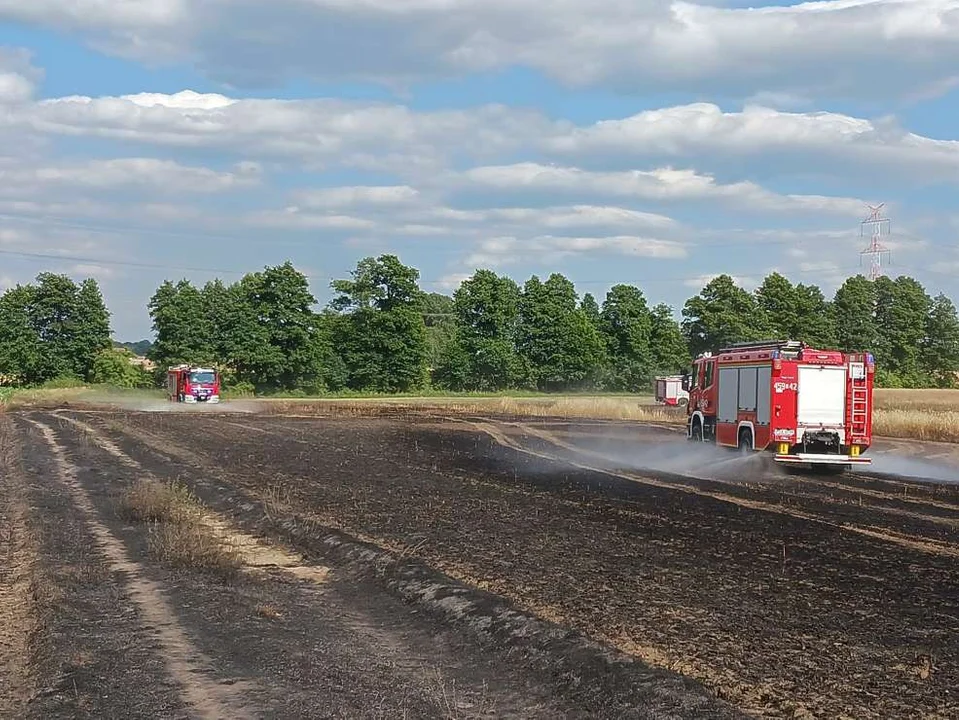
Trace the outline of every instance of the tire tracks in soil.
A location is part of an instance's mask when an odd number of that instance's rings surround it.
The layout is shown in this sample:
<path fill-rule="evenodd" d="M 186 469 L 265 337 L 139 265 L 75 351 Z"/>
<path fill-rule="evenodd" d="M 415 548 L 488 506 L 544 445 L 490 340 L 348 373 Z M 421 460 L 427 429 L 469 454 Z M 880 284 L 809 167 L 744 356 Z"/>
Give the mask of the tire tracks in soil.
<path fill-rule="evenodd" d="M 677 481 L 664 481 L 634 473 L 622 472 L 580 463 L 566 457 L 542 452 L 525 447 L 501 430 L 503 426 L 515 428 L 570 452 L 605 459 L 603 455 L 566 442 L 549 432 L 527 423 L 486 419 L 478 420 L 449 416 L 439 416 L 444 421 L 466 424 L 490 436 L 499 444 L 512 450 L 551 461 L 564 463 L 578 468 L 657 487 L 703 496 L 755 510 L 776 513 L 854 533 L 880 541 L 892 543 L 913 550 L 951 557 L 959 557 L 959 547 L 951 543 L 908 534 L 885 528 L 877 529 L 832 520 L 825 516 L 759 500 L 752 500 L 727 493 L 705 490 Z M 954 527 L 959 521 L 952 519 L 914 513 L 902 509 L 873 506 L 875 510 Z M 286 434 L 241 423 L 225 422 L 227 424 L 269 435 L 282 436 L 287 441 L 305 445 L 309 442 L 298 438 L 291 438 Z M 688 473 L 683 474 L 690 479 L 712 482 L 725 482 L 720 478 Z M 826 487 L 833 486 L 838 490 L 854 491 L 840 484 L 815 480 L 811 483 Z M 918 504 L 926 504 L 953 510 L 957 507 L 934 501 L 914 500 Z M 742 459 L 736 457 L 713 464 L 713 468 L 733 465 Z M 897 497 L 877 491 L 867 490 L 863 493 L 886 499 Z M 371 540 L 384 547 L 385 540 Z M 629 516 L 629 511 L 617 511 L 620 515 Z M 815 494 L 802 494 L 811 498 L 816 498 Z"/>
<path fill-rule="evenodd" d="M 951 543 L 916 537 L 886 529 L 876 530 L 846 523 L 832 521 L 827 517 L 767 502 L 742 498 L 728 493 L 705 490 L 677 481 L 661 480 L 635 473 L 622 472 L 580 462 L 568 457 L 531 449 L 512 439 L 492 420 L 474 420 L 448 416 L 443 418 L 451 422 L 463 423 L 493 438 L 498 444 L 518 452 L 550 461 L 563 463 L 581 469 L 660 488 L 669 489 L 704 497 L 758 511 L 775 513 L 822 524 L 844 531 L 856 533 L 874 539 L 892 543 L 921 552 L 959 558 L 959 547 Z M 506 423 L 521 428 L 530 434 L 555 446 L 581 456 L 603 457 L 596 453 L 567 443 L 547 432 L 518 423 Z M 690 474 L 685 475 L 692 479 L 716 482 L 715 478 Z"/>
<path fill-rule="evenodd" d="M 727 493 L 705 490 L 677 481 L 665 481 L 634 473 L 622 472 L 577 462 L 569 458 L 528 448 L 511 438 L 501 428 L 505 426 L 515 428 L 570 452 L 605 459 L 602 455 L 566 442 L 549 432 L 525 423 L 487 419 L 466 419 L 454 416 L 438 416 L 441 420 L 467 425 L 492 437 L 498 444 L 518 452 L 554 462 L 560 462 L 584 470 L 596 472 L 642 484 L 701 496 L 755 510 L 780 514 L 850 532 L 917 551 L 951 557 L 959 557 L 959 548 L 955 544 L 900 532 L 886 528 L 878 529 L 834 521 L 825 516 L 759 500 L 752 500 Z M 954 527 L 958 521 L 915 513 L 900 509 L 874 506 L 875 510 Z M 283 436 L 286 441 L 309 445 L 308 441 L 271 430 L 242 423 L 226 422 L 219 418 L 220 423 L 273 436 Z M 684 473 L 689 479 L 713 482 L 724 482 L 720 478 Z M 384 540 L 363 537 L 363 541 L 372 542 L 393 551 L 400 551 Z M 957 508 L 934 501 L 916 500 L 917 504 L 935 505 L 952 510 Z M 837 483 L 829 483 L 816 480 L 814 483 L 825 486 L 834 485 L 837 489 L 853 491 Z M 742 461 L 737 457 L 714 465 L 719 467 Z M 892 498 L 893 496 L 876 491 L 866 491 L 876 496 Z M 617 514 L 629 515 L 628 510 Z"/>
<path fill-rule="evenodd" d="M 682 659 L 687 675 L 701 678 L 707 681 L 714 679 L 713 686 L 724 690 L 734 697 L 738 697 L 743 706 L 750 707 L 758 714 L 767 717 L 792 717 L 787 693 L 784 698 L 780 693 L 763 690 L 764 685 L 755 683 L 749 686 L 740 687 L 735 675 L 731 676 L 724 674 L 716 675 L 699 667 L 697 672 L 692 663 L 699 664 L 695 659 L 699 654 L 694 651 Z M 209 457 L 198 457 L 196 451 L 187 449 L 186 445 L 174 445 L 171 449 L 170 442 L 170 433 L 154 434 L 142 431 L 146 434 L 152 435 L 152 443 L 149 439 L 145 444 L 149 446 L 151 451 L 174 462 L 178 450 L 181 454 L 180 459 L 188 462 L 194 467 L 206 470 L 213 477 L 218 477 L 214 471 L 217 466 L 215 460 Z M 649 656 L 649 665 L 657 665 L 655 658 L 650 656 L 651 651 L 655 649 L 645 645 L 639 646 L 631 638 L 614 634 L 596 638 L 606 640 L 609 646 L 616 647 L 644 659 Z M 110 424 L 110 429 L 117 434 L 137 441 L 137 445 L 145 441 L 140 434 L 140 428 L 136 428 L 131 432 L 131 423 L 122 423 Z M 836 655 L 829 654 L 826 659 L 821 658 L 810 660 L 810 666 L 816 663 L 837 663 L 837 674 L 842 672 L 838 669 L 843 661 Z M 218 423 L 203 426 L 218 435 L 226 429 L 216 427 Z M 730 654 L 736 655 L 740 650 L 735 641 L 727 648 Z M 508 597 L 509 588 L 502 592 L 498 588 L 493 591 Z M 558 458 L 552 457 L 552 461 L 570 464 L 563 458 Z M 218 475 L 224 482 L 228 482 L 226 474 Z M 664 658 L 668 660 L 668 655 L 662 655 L 659 662 L 665 662 Z M 184 436 L 183 442 L 188 442 L 189 434 Z M 255 471 L 262 477 L 263 469 Z M 873 697 L 867 688 L 863 692 Z M 677 617 L 677 623 L 682 622 L 682 618 Z M 778 698 L 774 703 L 769 697 Z M 253 444 L 259 444 L 259 440 L 253 440 Z M 668 486 L 674 490 L 679 489 L 674 486 Z M 532 612 L 537 613 L 536 609 L 532 608 Z M 680 668 L 674 664 L 675 670 Z M 828 682 L 826 687 L 832 687 Z M 469 580 L 464 581 L 473 585 Z M 525 450 L 519 446 L 518 450 Z M 214 487 L 212 482 L 209 487 Z M 856 676 L 861 679 L 861 674 Z M 228 476 L 234 479 L 232 475 Z"/>
<path fill-rule="evenodd" d="M 321 416 L 283 413 L 271 414 L 265 417 L 272 421 L 272 427 L 261 427 L 256 421 L 241 422 L 224 419 L 231 414 L 216 414 L 216 424 L 249 431 L 257 434 L 281 438 L 286 442 L 307 446 L 313 445 L 309 439 L 302 436 L 303 428 L 295 424 L 284 424 L 283 420 L 318 420 Z M 885 501 L 906 503 L 920 507 L 933 507 L 949 512 L 959 513 L 959 504 L 927 497 L 919 497 L 833 482 L 818 478 L 803 478 L 802 484 L 820 489 L 859 495 Z M 482 417 L 480 421 L 497 423 L 518 428 L 532 434 L 546 433 L 539 436 L 552 444 L 558 444 L 563 441 L 545 428 L 557 424 L 565 437 L 580 437 L 587 440 L 597 437 L 593 433 L 568 430 L 569 425 L 623 428 L 623 421 L 584 421 L 575 419 L 549 420 L 537 420 L 518 422 Z M 907 510 L 882 506 L 872 506 L 879 511 L 954 527 L 959 523 L 959 519 L 918 513 L 911 513 Z M 686 432 L 680 427 L 647 422 L 634 423 L 644 428 L 682 435 Z M 873 479 L 888 484 L 898 484 L 908 488 L 916 487 L 914 482 L 896 480 L 895 476 L 880 476 L 864 475 L 863 479 Z M 724 482 L 724 478 L 683 473 L 679 473 L 690 478 L 714 482 Z M 464 423 L 463 417 L 453 417 L 424 413 L 421 417 L 447 421 L 456 420 Z M 733 465 L 742 461 L 738 456 L 712 464 L 714 468 Z M 816 499 L 817 492 L 793 492 L 797 496 Z M 578 453 L 590 452 L 573 444 L 564 447 Z M 84 409 L 85 413 L 111 414 L 106 411 L 91 411 Z M 894 452 L 896 447 L 876 452 L 880 454 Z M 959 454 L 959 449 L 936 455 Z M 220 433 L 229 433 L 225 428 L 221 428 Z M 241 418 L 245 418 L 244 414 L 237 414 Z"/>
<path fill-rule="evenodd" d="M 813 477 L 805 477 L 789 486 L 789 496 L 816 502 L 837 502 L 826 494 L 831 491 L 850 497 L 850 504 L 855 504 L 853 496 L 858 495 L 885 502 L 902 503 L 918 509 L 925 508 L 934 508 L 955 514 L 952 518 L 945 514 L 939 515 L 879 504 L 870 504 L 870 510 L 877 512 L 934 524 L 955 530 L 959 528 L 959 505 L 924 497 L 911 497 L 907 494 L 887 492 L 858 486 L 832 482 Z M 569 442 L 563 442 L 563 438 L 542 428 L 536 427 L 537 423 L 521 423 L 511 422 L 506 424 L 538 437 L 550 443 L 578 453 L 605 457 Z M 685 473 L 689 477 L 719 483 L 726 483 L 738 487 L 744 486 L 741 480 L 730 480 L 717 476 L 702 476 Z M 738 456 L 711 464 L 712 470 L 730 467 L 742 462 Z M 596 435 L 588 433 L 575 433 L 585 440 L 595 440 Z M 563 436 L 569 438 L 573 433 L 563 432 Z M 915 487 L 911 484 L 903 483 L 903 487 Z"/>
<path fill-rule="evenodd" d="M 441 666 L 442 654 L 435 659 L 426 652 L 416 652 L 403 639 L 402 621 L 387 631 L 357 607 L 333 609 L 337 602 L 329 598 L 325 609 L 329 622 L 341 624 L 349 631 L 354 647 L 367 649 L 398 682 L 404 683 L 409 693 L 426 691 L 439 710 L 445 710 L 449 717 L 485 717 L 484 706 L 508 717 L 552 717 L 562 713 L 562 706 L 552 707 L 551 699 L 536 692 L 525 698 L 504 685 L 488 696 L 485 681 L 481 690 L 460 684 L 454 679 L 451 697 L 444 675 L 452 669 L 452 677 L 457 677 L 456 667 Z M 220 518 L 210 524 L 224 528 L 224 535 L 242 548 L 253 546 L 260 548 L 259 554 L 267 553 L 270 561 L 261 564 L 316 582 L 325 579 L 330 569 L 324 566 L 307 565 L 301 556 L 237 530 Z M 217 472 L 194 454 L 144 430 L 125 427 L 111 427 L 142 444 L 152 452 L 167 460 L 171 456 L 216 476 Z M 72 425 L 98 447 L 119 462 L 147 477 L 153 475 L 97 428 L 56 411 L 53 416 Z M 401 560 L 411 548 L 356 533 L 325 518 L 305 517 L 308 522 L 322 523 L 375 548 L 384 555 L 373 564 L 392 563 L 385 555 L 391 554 Z M 456 620 L 465 617 L 469 602 L 452 597 L 442 598 L 442 586 L 411 583 L 416 595 L 435 602 Z M 297 518 L 296 525 L 304 518 L 299 509 L 288 505 L 278 498 L 273 498 L 274 510 Z M 444 641 L 434 636 L 432 640 L 434 653 Z M 253 506 L 243 504 L 245 510 Z"/>
<path fill-rule="evenodd" d="M 908 496 L 908 491 L 916 488 L 917 484 L 915 480 L 902 480 L 892 475 L 873 474 L 861 471 L 854 476 L 866 481 L 877 481 L 886 485 L 894 485 L 906 489 L 906 493 L 878 490 L 857 485 L 847 484 L 826 480 L 820 477 L 803 477 L 801 481 L 802 485 L 849 493 L 856 493 L 872 498 L 934 508 L 959 513 L 959 502 L 951 502 L 922 495 L 916 496 Z M 568 424 L 559 423 L 561 435 L 569 439 L 579 438 L 588 441 L 597 439 L 596 433 L 568 430 Z M 536 428 L 549 432 L 548 427 L 540 427 L 542 423 L 524 422 L 517 425 L 525 430 Z M 614 439 L 624 442 L 636 442 L 633 437 L 623 435 Z M 897 447 L 874 453 L 878 455 L 899 452 Z M 948 453 L 936 453 L 929 455 L 923 455 L 925 459 L 934 458 Z M 959 453 L 959 447 L 947 454 Z M 732 458 L 728 463 L 735 463 L 737 458 Z M 709 478 L 720 482 L 722 478 Z M 559 434 L 550 433 L 559 438 Z"/>
<path fill-rule="evenodd" d="M 929 499 L 913 498 L 866 488 L 861 488 L 815 479 L 804 479 L 801 485 L 791 487 L 790 496 L 818 502 L 824 501 L 824 494 L 817 490 L 842 492 L 852 495 L 856 493 L 879 500 L 898 502 L 907 502 L 917 507 L 933 507 L 959 513 L 959 506 Z M 254 424 L 232 422 L 217 418 L 217 424 L 248 430 L 257 434 L 281 438 L 286 442 L 308 445 L 312 444 L 307 440 L 291 436 L 291 432 L 298 432 L 302 429 L 277 423 L 279 429 L 258 427 Z M 930 523 L 953 529 L 959 529 L 959 517 L 953 518 L 910 511 L 902 508 L 873 505 L 870 508 L 878 512 Z M 536 435 L 553 444 L 560 442 L 560 438 L 537 426 L 543 423 L 528 423 L 506 422 L 505 424 Z M 644 514 L 634 510 L 614 509 L 614 514 L 626 518 L 639 518 Z M 712 465 L 713 470 L 741 463 L 741 458 L 733 457 Z M 498 491 L 516 494 L 527 494 L 514 489 L 497 486 Z M 577 501 L 557 499 L 553 501 L 569 506 L 580 505 Z M 485 484 L 478 480 L 462 477 L 460 481 L 476 485 Z M 721 478 L 704 476 L 700 479 L 716 482 L 727 482 Z M 878 533 L 885 532 L 896 533 L 890 529 L 874 530 L 866 528 L 867 532 Z M 596 435 L 588 433 L 577 433 L 584 439 L 594 439 Z M 228 431 L 219 428 L 215 431 L 222 437 L 228 437 Z M 566 449 L 573 448 L 578 452 L 584 452 L 579 446 L 565 445 Z M 282 420 L 286 415 L 271 416 Z M 807 492 L 801 488 L 811 486 Z M 907 539 L 913 536 L 903 535 Z"/>
<path fill-rule="evenodd" d="M 19 448 L 15 440 L 15 430 L 7 419 L 0 414 L 0 717 L 17 717 L 36 689 L 37 680 L 31 668 L 32 642 L 42 626 L 41 610 L 33 593 L 40 548 L 30 529 L 30 505 L 23 488 L 24 480 L 19 467 Z"/>
<path fill-rule="evenodd" d="M 246 681 L 240 681 L 227 685 L 210 680 L 207 676 L 215 670 L 212 661 L 198 650 L 181 626 L 160 585 L 147 577 L 142 566 L 132 559 L 121 541 L 115 537 L 101 520 L 88 493 L 76 478 L 77 469 L 69 460 L 52 427 L 39 420 L 24 418 L 39 430 L 51 451 L 59 471 L 57 480 L 66 488 L 112 570 L 126 575 L 126 591 L 146 622 L 155 630 L 155 635 L 162 648 L 164 661 L 171 676 L 180 687 L 182 699 L 203 720 L 222 720 L 226 718 L 245 720 L 257 717 L 245 701 L 245 692 L 254 686 Z"/>
<path fill-rule="evenodd" d="M 484 614 L 469 621 L 479 627 L 502 624 L 506 617 L 520 625 L 512 633 L 524 646 L 530 636 L 541 633 L 554 639 L 545 641 L 550 644 L 567 630 L 564 617 L 549 607 L 525 601 L 509 592 L 509 588 L 480 580 L 463 571 L 459 565 L 444 562 L 436 567 L 455 582 L 490 593 L 517 605 L 518 609 L 530 613 L 536 623 L 543 621 L 560 626 L 560 630 L 535 630 L 511 609 L 488 617 Z M 303 522 L 333 529 L 377 550 L 347 549 L 346 555 L 359 553 L 367 564 L 375 556 L 374 565 L 400 561 L 415 548 L 380 537 L 372 537 L 340 523 L 335 517 L 308 512 L 281 499 L 263 497 L 264 502 L 274 506 L 272 512 L 289 516 L 290 520 L 283 524 L 292 527 Z M 167 462 L 184 462 L 228 484 L 233 481 L 222 475 L 218 468 L 193 452 L 171 442 L 169 438 L 142 428 L 110 423 L 109 428 L 143 446 Z M 634 642 L 624 643 L 621 638 L 603 634 L 594 634 L 592 639 L 599 642 L 601 653 L 623 651 L 627 657 L 636 658 L 650 666 L 687 678 L 708 679 L 712 675 L 698 664 L 676 660 L 667 662 L 665 649 L 639 645 Z M 443 597 L 441 585 L 416 581 L 401 592 L 405 602 L 425 600 L 427 606 L 439 605 L 447 616 L 457 622 L 468 616 L 470 601 L 460 595 L 461 589 L 455 588 L 451 597 Z M 708 686 L 710 696 L 719 698 L 721 703 L 731 701 L 730 697 L 715 693 L 714 687 L 722 687 L 730 692 L 735 684 L 725 677 L 721 681 Z M 219 436 L 225 425 L 238 425 L 250 430 L 241 423 L 225 422 L 220 418 L 212 418 L 208 429 Z M 741 716 L 742 708 L 731 709 L 725 705 L 725 711 L 713 716 L 718 717 Z M 312 446 L 310 441 L 282 435 L 287 441 Z M 271 429 L 256 428 L 262 434 L 277 436 L 283 434 Z M 668 697 L 672 689 L 652 690 L 655 702 L 659 693 Z M 677 717 L 671 714 L 659 715 L 653 710 L 649 717 Z M 60 417 L 81 426 L 85 424 L 72 418 Z M 579 507 L 580 503 L 565 501 L 567 505 Z M 500 491 L 502 486 L 490 483 L 486 483 Z M 332 544 L 344 543 L 338 537 Z M 330 544 L 331 540 L 327 537 L 323 542 Z M 127 462 L 137 462 L 127 456 Z M 395 559 L 386 559 L 391 554 Z"/>
<path fill-rule="evenodd" d="M 621 634 L 592 631 L 591 635 L 597 641 L 639 659 L 650 666 L 677 673 L 701 682 L 717 697 L 731 702 L 741 711 L 767 717 L 769 708 L 767 703 L 760 698 L 775 696 L 775 687 L 765 684 L 747 684 L 740 682 L 734 673 L 718 671 L 710 665 L 673 652 L 671 648 L 637 641 L 625 633 Z M 439 566 L 443 572 L 458 581 L 510 599 L 527 612 L 560 626 L 567 625 L 568 620 L 558 608 L 530 601 L 514 594 L 508 585 L 479 579 L 457 563 L 441 562 Z M 171 447 L 169 442 L 140 428 L 133 430 L 125 426 L 122 431 L 149 445 L 156 451 L 165 450 L 185 461 L 206 467 L 205 463 L 193 454 L 181 448 Z M 392 553 L 405 554 L 408 550 L 385 538 L 374 538 L 358 533 L 354 529 L 340 525 L 334 518 L 314 518 Z M 311 444 L 272 429 L 256 428 L 259 432 L 302 444 Z M 497 491 L 513 494 L 518 491 L 497 484 L 466 479 L 474 484 L 495 487 Z M 559 499 L 551 495 L 549 501 L 569 507 L 582 507 L 581 502 Z M 614 510 L 615 514 L 636 520 L 641 513 L 624 510 Z M 281 512 L 296 512 L 288 503 L 281 508 Z M 224 422 L 219 419 L 210 429 Z M 223 428 L 216 428 L 215 432 L 220 433 Z M 503 434 L 507 443 L 512 442 Z M 239 423 L 223 423 L 235 426 Z"/>
<path fill-rule="evenodd" d="M 218 538 L 240 554 L 246 570 L 265 569 L 278 569 L 294 577 L 322 584 L 329 575 L 330 568 L 309 563 L 301 556 L 276 545 L 265 543 L 249 534 L 242 532 L 218 514 L 204 508 L 202 515 L 202 521 Z M 122 451 L 119 447 L 88 424 L 55 411 L 53 416 L 72 425 L 87 436 L 91 441 L 119 462 L 153 480 L 158 480 L 138 462 Z"/>

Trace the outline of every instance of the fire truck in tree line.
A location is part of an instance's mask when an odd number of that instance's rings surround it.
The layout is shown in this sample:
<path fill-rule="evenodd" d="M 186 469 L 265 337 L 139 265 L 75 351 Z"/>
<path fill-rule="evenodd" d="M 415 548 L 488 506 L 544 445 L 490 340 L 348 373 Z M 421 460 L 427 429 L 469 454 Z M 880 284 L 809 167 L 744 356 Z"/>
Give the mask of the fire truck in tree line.
<path fill-rule="evenodd" d="M 168 398 L 174 402 L 197 403 L 218 403 L 220 399 L 220 380 L 219 373 L 212 368 L 192 366 L 188 363 L 168 368 L 167 379 Z"/>
<path fill-rule="evenodd" d="M 875 363 L 872 353 L 845 353 L 835 350 L 818 350 L 800 342 L 787 340 L 733 344 L 714 353 L 706 352 L 695 359 L 691 373 L 684 375 L 683 386 L 689 393 L 687 435 L 689 439 L 738 449 L 742 452 L 761 451 L 772 452 L 777 463 L 837 470 L 872 463 L 863 454 L 871 445 Z"/>

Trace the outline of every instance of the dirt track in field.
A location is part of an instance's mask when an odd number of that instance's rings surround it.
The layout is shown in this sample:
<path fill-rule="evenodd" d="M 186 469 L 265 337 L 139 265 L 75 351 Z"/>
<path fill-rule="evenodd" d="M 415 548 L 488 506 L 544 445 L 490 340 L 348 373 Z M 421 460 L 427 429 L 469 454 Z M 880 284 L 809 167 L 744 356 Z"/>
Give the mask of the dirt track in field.
<path fill-rule="evenodd" d="M 676 432 L 617 423 L 572 423 L 541 420 L 430 417 L 310 418 L 228 414 L 95 412 L 70 410 L 0 416 L 8 437 L 3 513 L 12 519 L 0 570 L 0 616 L 36 630 L 27 645 L 0 631 L 6 653 L 25 662 L 0 664 L 0 678 L 17 691 L 0 696 L 0 714 L 32 694 L 34 717 L 108 716 L 131 688 L 151 688 L 126 717 L 610 717 L 943 718 L 959 716 L 959 491 L 946 465 L 932 483 L 868 472 L 836 477 L 792 477 L 755 461 L 686 443 Z M 218 532 L 239 542 L 249 567 L 237 580 L 169 568 L 149 555 L 148 528 L 124 521 L 113 509 L 118 494 L 142 477 L 184 482 L 207 504 Z M 60 604 L 9 600 L 32 577 Z"/>

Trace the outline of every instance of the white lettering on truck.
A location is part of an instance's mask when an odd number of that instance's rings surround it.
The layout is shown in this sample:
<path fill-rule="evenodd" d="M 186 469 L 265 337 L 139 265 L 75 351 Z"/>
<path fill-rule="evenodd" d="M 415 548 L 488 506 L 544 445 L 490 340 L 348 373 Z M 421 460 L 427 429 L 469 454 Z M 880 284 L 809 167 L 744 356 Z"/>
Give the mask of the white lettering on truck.
<path fill-rule="evenodd" d="M 798 382 L 792 382 L 788 383 L 783 381 L 779 381 L 774 384 L 774 389 L 777 394 L 783 393 L 785 390 L 798 391 Z"/>

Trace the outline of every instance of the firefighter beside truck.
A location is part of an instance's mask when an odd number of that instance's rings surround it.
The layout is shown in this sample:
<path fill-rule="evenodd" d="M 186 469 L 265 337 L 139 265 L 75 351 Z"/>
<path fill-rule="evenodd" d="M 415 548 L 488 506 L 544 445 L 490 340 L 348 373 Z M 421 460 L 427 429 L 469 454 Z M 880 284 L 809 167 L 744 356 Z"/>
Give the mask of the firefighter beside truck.
<path fill-rule="evenodd" d="M 691 373 L 684 376 L 683 387 L 690 393 L 687 408 L 687 435 L 690 440 L 708 442 L 745 451 L 770 452 L 776 462 L 790 465 L 830 467 L 837 470 L 871 463 L 871 459 L 862 456 L 872 442 L 873 384 L 876 369 L 872 353 L 846 353 L 836 350 L 818 350 L 798 341 L 770 341 L 733 344 L 712 353 L 707 351 L 695 359 Z"/>
<path fill-rule="evenodd" d="M 185 364 L 169 368 L 167 375 L 167 387 L 169 400 L 176 402 L 195 403 L 220 403 L 220 375 L 214 368 L 192 366 Z"/>

